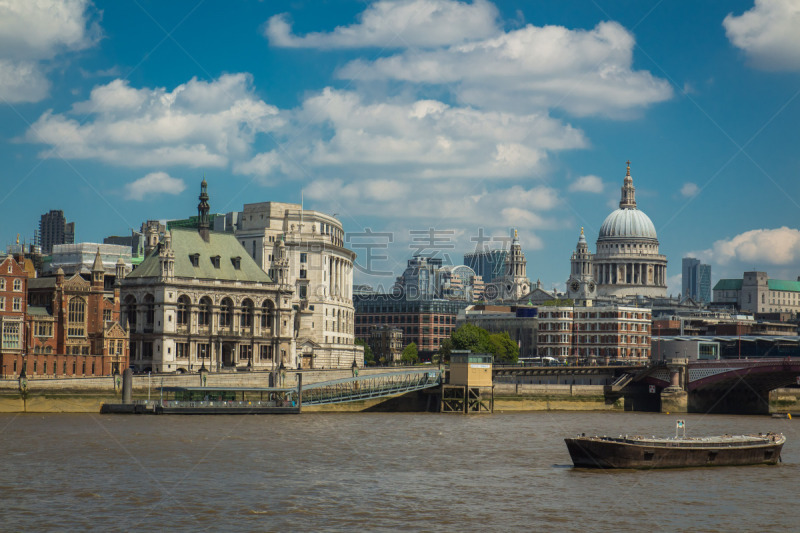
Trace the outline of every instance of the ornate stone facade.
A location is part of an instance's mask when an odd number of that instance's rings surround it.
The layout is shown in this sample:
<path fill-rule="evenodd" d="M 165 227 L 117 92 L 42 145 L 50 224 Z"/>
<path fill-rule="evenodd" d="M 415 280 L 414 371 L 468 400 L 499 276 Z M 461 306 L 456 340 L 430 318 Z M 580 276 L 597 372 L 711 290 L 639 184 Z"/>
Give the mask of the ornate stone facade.
<path fill-rule="evenodd" d="M 666 297 L 667 281 L 667 258 L 659 253 L 659 244 L 654 226 L 648 216 L 637 208 L 629 161 L 622 189 L 619 208 L 607 216 L 601 227 L 597 241 L 595 255 L 590 252 L 582 229 L 577 246 L 571 257 L 571 271 L 567 283 L 567 295 L 581 305 L 590 305 L 592 300 L 597 297 L 623 298 L 633 296 L 643 296 L 651 298 Z"/>
<path fill-rule="evenodd" d="M 341 222 L 334 217 L 317 211 L 303 209 L 301 205 L 276 202 L 245 204 L 235 235 L 247 252 L 266 273 L 292 291 L 290 302 L 295 311 L 295 331 L 298 362 L 304 368 L 349 368 L 355 362 L 359 366 L 363 366 L 363 347 L 354 344 L 353 265 L 355 253 L 344 247 L 344 232 Z"/>
<path fill-rule="evenodd" d="M 526 269 L 527 262 L 521 248 L 518 238 L 517 230 L 515 228 L 513 239 L 508 254 L 505 259 L 505 263 L 503 275 L 495 279 L 490 283 L 486 284 L 484 293 L 486 301 L 518 301 L 531 292 L 531 283 L 527 276 Z"/>
<path fill-rule="evenodd" d="M 150 370 L 158 372 L 236 369 L 276 370 L 282 366 L 297 369 L 295 312 L 293 308 L 293 287 L 280 280 L 273 281 L 246 252 L 233 234 L 209 231 L 207 183 L 203 180 L 201 188 L 198 228 L 174 228 L 168 231 L 144 261 L 122 281 L 123 316 L 131 332 L 131 364 L 141 371 Z"/>
<path fill-rule="evenodd" d="M 637 208 L 633 183 L 628 162 L 619 207 L 606 218 L 600 230 L 593 259 L 593 274 L 598 296 L 609 296 L 622 297 L 638 295 L 650 297 L 665 297 L 667 287 L 666 256 L 659 254 L 659 244 L 654 226 L 648 216 Z"/>

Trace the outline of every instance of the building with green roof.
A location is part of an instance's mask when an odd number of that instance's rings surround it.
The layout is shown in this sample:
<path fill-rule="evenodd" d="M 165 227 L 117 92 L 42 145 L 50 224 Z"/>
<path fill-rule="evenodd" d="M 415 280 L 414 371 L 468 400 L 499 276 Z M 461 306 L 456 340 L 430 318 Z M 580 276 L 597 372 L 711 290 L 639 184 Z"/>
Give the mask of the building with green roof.
<path fill-rule="evenodd" d="M 196 227 L 172 226 L 139 265 L 123 280 L 121 290 L 123 321 L 128 321 L 130 332 L 130 362 L 138 370 L 159 372 L 236 369 L 275 370 L 282 368 L 297 368 L 295 311 L 292 305 L 293 287 L 272 279 L 251 257 L 232 233 L 210 231 L 207 183 L 203 179 Z"/>
<path fill-rule="evenodd" d="M 796 318 L 800 310 L 800 281 L 769 279 L 766 272 L 751 271 L 745 272 L 742 279 L 720 279 L 713 288 L 714 302 L 732 305 L 740 310 L 755 313 L 789 313 Z"/>

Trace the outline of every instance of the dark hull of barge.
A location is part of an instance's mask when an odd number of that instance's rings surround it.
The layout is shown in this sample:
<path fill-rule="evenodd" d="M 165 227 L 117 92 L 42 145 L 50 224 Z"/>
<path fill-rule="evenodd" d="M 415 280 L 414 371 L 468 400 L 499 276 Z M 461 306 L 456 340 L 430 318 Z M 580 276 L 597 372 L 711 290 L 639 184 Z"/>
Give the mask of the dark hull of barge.
<path fill-rule="evenodd" d="M 686 443 L 654 444 L 642 443 L 627 439 L 604 439 L 587 437 L 565 438 L 567 447 L 576 468 L 630 469 L 680 468 L 691 467 L 765 465 L 776 465 L 779 461 L 784 439 L 752 445 L 733 446 L 729 445 L 717 446 L 707 443 L 700 445 Z"/>

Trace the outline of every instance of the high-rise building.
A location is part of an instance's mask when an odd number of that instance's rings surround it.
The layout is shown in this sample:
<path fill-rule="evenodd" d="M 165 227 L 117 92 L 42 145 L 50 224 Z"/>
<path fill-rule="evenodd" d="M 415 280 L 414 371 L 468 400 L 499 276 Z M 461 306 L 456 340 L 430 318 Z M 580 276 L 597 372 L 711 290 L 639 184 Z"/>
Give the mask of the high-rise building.
<path fill-rule="evenodd" d="M 696 301 L 701 302 L 711 302 L 711 265 L 703 264 L 696 258 L 687 257 L 682 259 L 682 293 L 683 297 L 690 297 Z"/>
<path fill-rule="evenodd" d="M 485 250 L 487 251 L 470 253 L 464 255 L 464 264 L 470 267 L 477 275 L 481 276 L 484 283 L 489 283 L 501 276 L 505 273 L 505 263 L 509 253 L 509 250 Z"/>
<path fill-rule="evenodd" d="M 39 230 L 39 244 L 43 253 L 48 255 L 51 251 L 53 246 L 59 244 L 73 244 L 75 236 L 75 222 L 67 223 L 62 210 L 52 210 L 41 216 Z"/>

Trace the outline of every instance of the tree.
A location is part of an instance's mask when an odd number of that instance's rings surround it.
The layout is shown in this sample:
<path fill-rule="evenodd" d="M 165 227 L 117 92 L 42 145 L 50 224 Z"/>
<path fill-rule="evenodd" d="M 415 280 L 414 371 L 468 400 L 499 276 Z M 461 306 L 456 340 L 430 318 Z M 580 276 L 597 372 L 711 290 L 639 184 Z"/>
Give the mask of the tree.
<path fill-rule="evenodd" d="M 363 339 L 356 338 L 353 344 L 359 345 L 364 347 L 364 361 L 365 365 L 373 366 L 375 364 L 374 355 L 371 349 Z"/>
<path fill-rule="evenodd" d="M 484 329 L 469 323 L 465 323 L 457 329 L 451 335 L 452 345 L 452 349 L 461 350 L 469 350 L 475 353 L 486 353 L 490 351 L 489 340 L 489 333 Z"/>
<path fill-rule="evenodd" d="M 404 348 L 401 359 L 404 363 L 410 365 L 415 363 L 419 361 L 417 345 L 413 342 Z"/>
<path fill-rule="evenodd" d="M 450 357 L 451 352 L 453 348 L 453 343 L 451 337 L 443 340 L 440 346 L 436 356 L 436 362 L 440 361 L 445 363 L 449 363 Z"/>
<path fill-rule="evenodd" d="M 502 361 L 508 363 L 515 363 L 518 361 L 519 351 L 519 346 L 512 340 L 507 332 L 489 334 L 490 353 L 492 353 L 495 361 Z"/>

